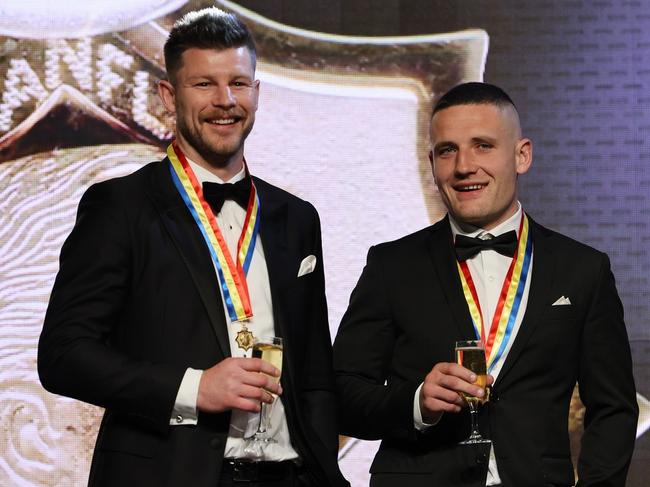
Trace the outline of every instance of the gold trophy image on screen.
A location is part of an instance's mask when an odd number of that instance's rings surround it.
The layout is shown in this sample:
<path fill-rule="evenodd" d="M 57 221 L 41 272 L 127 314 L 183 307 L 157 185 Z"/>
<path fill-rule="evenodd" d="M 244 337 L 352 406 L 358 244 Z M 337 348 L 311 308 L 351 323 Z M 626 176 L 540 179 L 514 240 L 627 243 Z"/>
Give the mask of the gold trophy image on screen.
<path fill-rule="evenodd" d="M 272 427 L 270 420 L 273 407 L 278 398 L 274 396 L 274 401 L 270 404 L 262 402 L 259 416 L 259 420 L 257 430 L 254 434 L 246 439 L 244 454 L 252 460 L 261 460 L 264 455 L 264 449 L 266 445 L 277 442 L 269 431 Z M 264 337 L 255 339 L 252 354 L 253 358 L 259 358 L 282 371 L 283 349 L 282 337 Z M 280 377 L 271 379 L 279 381 Z"/>
<path fill-rule="evenodd" d="M 482 341 L 478 340 L 470 340 L 468 341 L 457 341 L 455 345 L 455 354 L 457 363 L 476 374 L 477 378 L 474 384 L 484 389 L 484 396 L 480 398 L 476 396 L 465 393 L 461 393 L 462 397 L 469 407 L 471 422 L 471 433 L 468 439 L 459 443 L 462 444 L 481 444 L 490 443 L 491 441 L 481 436 L 478 426 L 478 405 L 485 403 L 488 399 L 486 361 L 484 347 Z"/>

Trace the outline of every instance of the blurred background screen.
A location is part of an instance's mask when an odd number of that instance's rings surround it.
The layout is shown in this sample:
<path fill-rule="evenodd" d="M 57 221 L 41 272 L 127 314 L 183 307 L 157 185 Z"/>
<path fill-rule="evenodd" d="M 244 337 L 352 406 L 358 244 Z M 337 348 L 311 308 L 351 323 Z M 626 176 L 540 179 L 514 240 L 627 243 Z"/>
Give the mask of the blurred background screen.
<path fill-rule="evenodd" d="M 443 1 L 431 0 L 242 0 L 238 2 L 191 0 L 4 0 L 0 6 L 0 420 L 0 485 L 85 486 L 101 409 L 47 393 L 40 386 L 36 371 L 36 347 L 62 244 L 73 225 L 78 201 L 89 184 L 128 173 L 162 156 L 172 136 L 173 122 L 158 103 L 155 86 L 164 73 L 161 48 L 172 23 L 187 11 L 215 4 L 240 14 L 257 37 L 261 96 L 256 126 L 245 147 L 251 172 L 314 203 L 321 215 L 331 332 L 333 337 L 370 245 L 402 236 L 435 222 L 445 214 L 428 169 L 428 119 L 433 100 L 462 81 L 483 80 L 502 86 L 518 105 L 525 134 L 535 142 L 533 169 L 519 181 L 523 206 L 537 221 L 609 253 L 624 307 L 641 410 L 637 443 L 627 485 L 646 486 L 650 471 L 650 402 L 649 254 L 650 234 L 650 30 L 650 1 Z M 367 485 L 369 464 L 378 445 L 342 437 L 339 463 L 354 487 Z M 583 410 L 576 398 L 569 417 L 574 453 L 578 452 Z"/>

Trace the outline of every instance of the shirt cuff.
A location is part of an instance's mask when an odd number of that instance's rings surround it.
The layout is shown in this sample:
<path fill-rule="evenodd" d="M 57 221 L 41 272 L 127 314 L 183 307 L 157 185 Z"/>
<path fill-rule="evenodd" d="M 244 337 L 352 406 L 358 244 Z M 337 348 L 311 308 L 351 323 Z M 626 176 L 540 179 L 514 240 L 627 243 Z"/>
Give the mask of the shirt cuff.
<path fill-rule="evenodd" d="M 185 373 L 181 382 L 176 398 L 170 421 L 170 426 L 187 425 L 196 425 L 198 421 L 198 415 L 196 406 L 198 395 L 200 381 L 203 371 L 190 368 L 188 368 Z"/>
<path fill-rule="evenodd" d="M 439 420 L 434 423 L 424 423 L 422 416 L 419 402 L 420 392 L 423 386 L 422 382 L 417 389 L 414 396 L 413 409 L 414 425 L 415 429 L 421 432 L 425 431 L 429 428 L 436 425 L 440 420 Z"/>

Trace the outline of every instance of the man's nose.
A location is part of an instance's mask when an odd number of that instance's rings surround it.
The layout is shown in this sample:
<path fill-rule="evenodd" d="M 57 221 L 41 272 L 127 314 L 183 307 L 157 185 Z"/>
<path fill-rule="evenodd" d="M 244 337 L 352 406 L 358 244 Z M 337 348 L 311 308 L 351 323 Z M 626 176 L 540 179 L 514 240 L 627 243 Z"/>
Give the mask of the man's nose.
<path fill-rule="evenodd" d="M 236 100 L 229 86 L 220 86 L 216 88 L 212 98 L 212 105 L 220 107 L 231 107 L 236 104 Z"/>
<path fill-rule="evenodd" d="M 455 169 L 456 173 L 461 174 L 470 174 L 476 172 L 477 169 L 472 154 L 465 150 L 460 149 L 457 151 Z"/>

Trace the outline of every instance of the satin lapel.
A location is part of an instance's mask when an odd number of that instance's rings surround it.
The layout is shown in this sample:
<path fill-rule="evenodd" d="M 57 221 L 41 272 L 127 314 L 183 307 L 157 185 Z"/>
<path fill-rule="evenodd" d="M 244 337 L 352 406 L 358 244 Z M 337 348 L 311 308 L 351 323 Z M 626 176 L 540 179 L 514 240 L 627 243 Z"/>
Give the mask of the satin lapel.
<path fill-rule="evenodd" d="M 539 323 L 545 304 L 549 299 L 555 268 L 554 250 L 549 243 L 540 226 L 530 220 L 533 242 L 533 256 L 531 280 L 527 304 L 522 323 L 497 379 L 495 388 L 501 384 L 519 357 L 527 342 Z"/>
<path fill-rule="evenodd" d="M 283 401 L 293 446 L 304 454 L 306 465 L 309 459 L 308 436 L 300 420 L 303 415 L 298 402 L 298 384 L 293 358 L 295 352 L 301 344 L 294 343 L 291 324 L 295 323 L 300 324 L 296 315 L 301 316 L 294 306 L 301 310 L 307 303 L 291 302 L 291 289 L 297 278 L 299 260 L 301 256 L 293 255 L 289 243 L 289 232 L 299 232 L 303 229 L 289 225 L 288 202 L 282 194 L 263 181 L 254 177 L 260 200 L 260 224 L 259 235 L 262 243 L 267 269 L 271 294 L 275 334 L 283 338 L 284 351 L 282 373 L 282 381 L 284 390 Z M 293 233 L 291 237 L 295 240 Z"/>
<path fill-rule="evenodd" d="M 432 229 L 428 248 L 433 262 L 434 271 L 439 280 L 439 286 L 442 290 L 450 309 L 459 334 L 458 339 L 474 339 L 475 334 L 468 306 L 465 300 L 456 264 L 456 257 L 453 247 L 453 237 L 447 216 L 442 221 L 435 225 Z"/>
<path fill-rule="evenodd" d="M 230 350 L 229 339 L 221 295 L 217 278 L 209 252 L 198 228 L 189 211 L 183 202 L 171 179 L 169 168 L 169 161 L 167 157 L 152 174 L 151 182 L 148 193 L 159 212 L 163 225 L 167 230 L 191 276 L 197 291 L 206 310 L 210 323 L 215 333 L 219 346 L 224 357 L 230 356 Z"/>
<path fill-rule="evenodd" d="M 289 255 L 287 229 L 287 201 L 276 198 L 265 184 L 256 178 L 255 182 L 260 200 L 260 224 L 259 235 L 261 239 L 268 273 L 272 300 L 275 329 L 275 334 L 286 338 L 287 310 L 282 307 L 284 291 L 292 279 L 292 262 Z"/>

